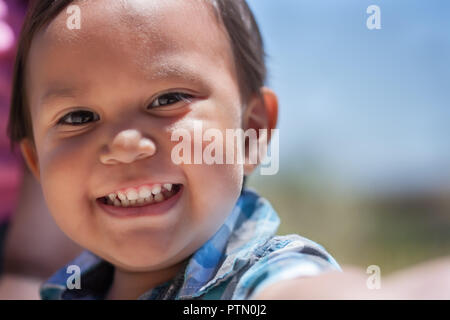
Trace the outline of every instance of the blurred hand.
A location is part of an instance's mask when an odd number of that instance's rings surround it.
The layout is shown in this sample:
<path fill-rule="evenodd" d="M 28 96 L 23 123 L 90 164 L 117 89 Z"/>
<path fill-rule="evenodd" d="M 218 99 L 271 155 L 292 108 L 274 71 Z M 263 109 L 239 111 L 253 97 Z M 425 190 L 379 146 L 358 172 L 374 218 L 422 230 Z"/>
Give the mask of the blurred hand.
<path fill-rule="evenodd" d="M 271 300 L 291 300 L 295 299 L 308 300 L 322 299 L 327 300 L 334 299 L 338 300 L 345 299 L 450 299 L 450 258 L 443 258 L 441 259 L 433 260 L 407 269 L 401 270 L 392 275 L 382 278 L 380 289 L 369 289 L 366 284 L 369 275 L 364 270 L 353 267 L 344 267 L 342 272 L 329 272 L 316 277 L 306 278 L 298 278 L 277 283 L 269 286 L 256 295 L 254 299 Z"/>

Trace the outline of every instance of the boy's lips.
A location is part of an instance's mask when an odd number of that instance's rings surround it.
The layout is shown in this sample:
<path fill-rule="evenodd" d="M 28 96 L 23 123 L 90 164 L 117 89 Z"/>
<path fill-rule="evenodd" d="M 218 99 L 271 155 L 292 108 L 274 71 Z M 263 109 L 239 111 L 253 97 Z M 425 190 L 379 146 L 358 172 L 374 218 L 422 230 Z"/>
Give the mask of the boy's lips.
<path fill-rule="evenodd" d="M 111 203 L 107 203 L 105 197 L 97 198 L 96 203 L 105 211 L 109 214 L 116 217 L 133 217 L 147 215 L 160 215 L 165 213 L 177 203 L 181 196 L 183 191 L 183 185 L 179 184 L 174 186 L 174 188 L 170 194 L 165 196 L 168 196 L 162 200 L 157 202 L 153 201 L 150 203 L 143 203 L 138 206 L 131 206 L 125 207 L 112 205 Z"/>

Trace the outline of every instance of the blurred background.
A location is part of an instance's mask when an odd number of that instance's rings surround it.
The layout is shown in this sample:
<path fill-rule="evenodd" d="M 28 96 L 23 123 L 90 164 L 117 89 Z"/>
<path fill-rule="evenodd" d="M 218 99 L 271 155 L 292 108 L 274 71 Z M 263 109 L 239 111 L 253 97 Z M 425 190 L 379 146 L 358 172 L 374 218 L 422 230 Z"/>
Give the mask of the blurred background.
<path fill-rule="evenodd" d="M 269 85 L 279 95 L 280 171 L 274 176 L 261 176 L 258 171 L 250 178 L 249 185 L 257 190 L 270 201 L 281 217 L 280 234 L 297 233 L 321 244 L 343 265 L 353 264 L 365 268 L 373 264 L 380 266 L 382 273 L 387 274 L 429 259 L 449 255 L 450 248 L 450 1 L 424 0 L 347 0 L 343 1 L 327 0 L 248 0 L 263 33 L 268 55 Z M 378 5 L 381 11 L 381 29 L 368 30 L 365 22 L 371 14 L 365 12 L 370 5 Z"/>

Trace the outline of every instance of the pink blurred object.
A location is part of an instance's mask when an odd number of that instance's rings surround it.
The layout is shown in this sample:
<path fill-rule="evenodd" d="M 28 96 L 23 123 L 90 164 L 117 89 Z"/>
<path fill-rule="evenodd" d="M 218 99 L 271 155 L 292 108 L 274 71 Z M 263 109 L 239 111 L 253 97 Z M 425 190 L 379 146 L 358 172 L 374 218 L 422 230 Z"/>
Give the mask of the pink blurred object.
<path fill-rule="evenodd" d="M 4 21 L 8 16 L 8 9 L 6 5 L 3 0 L 0 0 L 0 55 L 5 52 L 7 52 L 12 49 L 15 40 L 14 33 L 12 29 L 6 21 Z"/>
<path fill-rule="evenodd" d="M 11 215 L 15 208 L 17 199 L 19 194 L 19 190 L 22 177 L 23 160 L 17 149 L 14 153 L 10 153 L 9 144 L 9 140 L 6 133 L 11 92 L 12 77 L 14 60 L 17 47 L 17 41 L 26 11 L 26 6 L 28 1 L 14 0 L 0 0 L 0 223 L 8 219 Z"/>
<path fill-rule="evenodd" d="M 2 21 L 0 21 L 0 54 L 8 51 L 13 47 L 14 41 L 14 33 L 10 26 Z"/>

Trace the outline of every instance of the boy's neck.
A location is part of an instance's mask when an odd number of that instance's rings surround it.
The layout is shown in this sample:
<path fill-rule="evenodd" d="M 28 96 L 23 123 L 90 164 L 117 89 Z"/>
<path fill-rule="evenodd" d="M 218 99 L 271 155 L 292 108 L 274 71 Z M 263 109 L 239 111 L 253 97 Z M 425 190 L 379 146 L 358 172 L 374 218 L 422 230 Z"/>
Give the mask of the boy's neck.
<path fill-rule="evenodd" d="M 185 261 L 183 261 L 175 265 L 161 270 L 146 272 L 131 272 L 115 267 L 114 270 L 114 275 L 113 282 L 105 298 L 107 300 L 134 300 L 146 292 L 155 287 L 168 281 L 176 276 L 176 275 L 184 265 Z"/>

